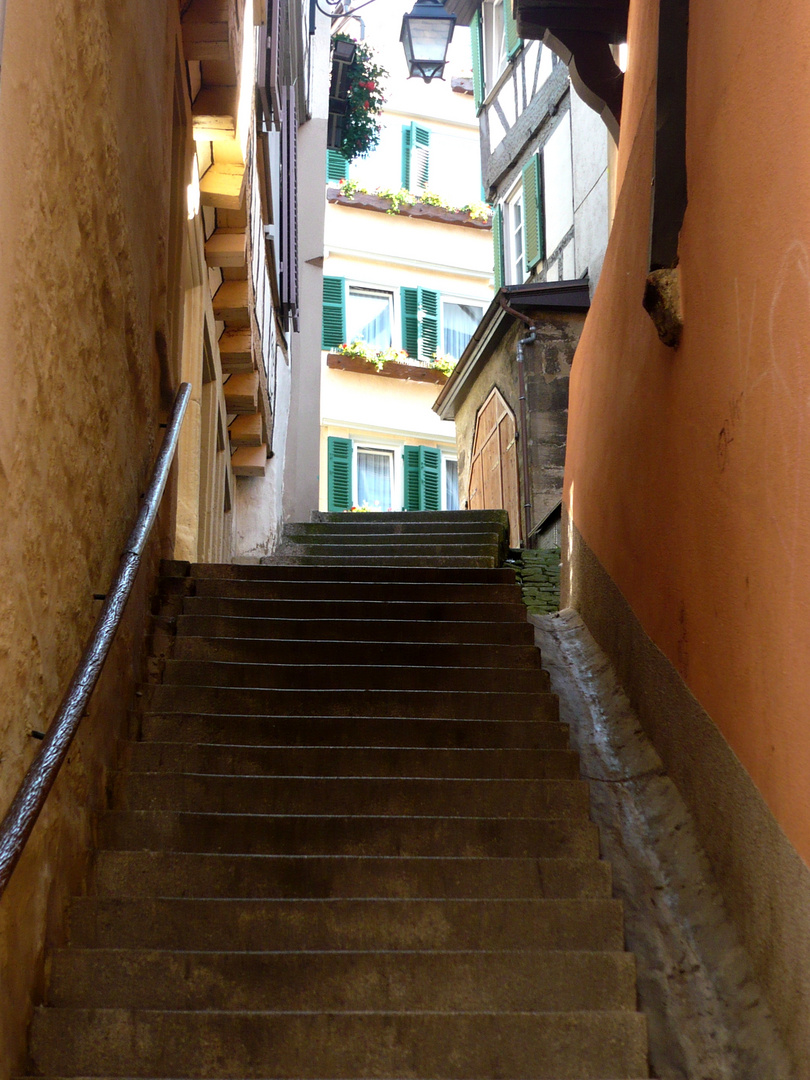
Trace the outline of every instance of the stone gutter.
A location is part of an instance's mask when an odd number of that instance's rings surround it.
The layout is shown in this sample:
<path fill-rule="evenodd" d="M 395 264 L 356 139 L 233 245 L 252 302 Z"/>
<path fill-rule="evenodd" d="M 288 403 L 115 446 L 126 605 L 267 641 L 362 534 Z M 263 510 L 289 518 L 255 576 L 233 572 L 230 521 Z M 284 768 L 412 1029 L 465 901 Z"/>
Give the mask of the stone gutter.
<path fill-rule="evenodd" d="M 688 810 L 631 707 L 610 664 L 576 612 L 569 609 L 550 616 L 529 615 L 554 694 L 559 694 L 561 719 L 570 725 L 572 747 L 580 753 L 582 777 L 591 783 L 591 817 L 599 826 L 602 855 L 613 865 L 614 894 L 624 902 L 627 946 L 637 958 L 639 1000 L 649 1026 L 651 1075 L 662 1080 L 792 1080 L 793 1071 L 763 995 L 753 977 L 751 963 L 728 916 Z"/>

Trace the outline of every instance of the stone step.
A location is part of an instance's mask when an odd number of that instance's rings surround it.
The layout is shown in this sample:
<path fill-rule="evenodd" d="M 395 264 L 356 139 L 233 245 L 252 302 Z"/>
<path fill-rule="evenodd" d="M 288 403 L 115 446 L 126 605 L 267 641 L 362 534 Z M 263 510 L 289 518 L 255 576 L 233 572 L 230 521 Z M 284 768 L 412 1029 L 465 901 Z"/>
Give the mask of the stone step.
<path fill-rule="evenodd" d="M 398 538 L 382 534 L 375 544 L 372 537 L 366 538 L 368 542 L 361 542 L 358 536 L 348 536 L 343 540 L 336 539 L 330 543 L 325 537 L 318 541 L 298 543 L 287 541 L 276 550 L 278 558 L 293 558 L 308 556 L 327 559 L 336 557 L 347 558 L 393 558 L 399 560 L 414 558 L 440 559 L 491 558 L 494 566 L 499 560 L 499 549 L 496 539 L 489 538 L 479 541 L 449 542 L 433 542 L 427 543 L 403 542 Z"/>
<path fill-rule="evenodd" d="M 476 529 L 433 531 L 425 531 L 412 527 L 406 531 L 379 528 L 375 525 L 362 529 L 349 531 L 336 524 L 322 523 L 296 527 L 288 525 L 284 528 L 282 549 L 298 545 L 311 546 L 317 550 L 323 545 L 394 548 L 397 552 L 415 546 L 426 548 L 438 554 L 447 549 L 471 545 L 498 548 L 504 541 L 503 534 L 498 530 L 480 527 Z"/>
<path fill-rule="evenodd" d="M 556 897 L 560 894 L 577 896 L 578 868 L 569 864 L 581 862 L 575 849 L 567 859 L 406 856 L 385 857 L 325 856 L 244 856 L 203 853 L 101 850 L 96 854 L 96 888 L 98 895 L 276 899 L 299 900 L 337 898 L 487 899 Z M 582 943 L 580 948 L 599 948 L 594 944 Z"/>
<path fill-rule="evenodd" d="M 498 692 L 507 679 L 511 691 L 525 694 L 549 692 L 549 675 L 539 667 L 529 669 L 505 669 L 496 667 L 375 665 L 331 665 L 320 662 L 317 652 L 308 650 L 304 662 L 289 664 L 256 663 L 252 664 L 171 659 L 166 661 L 163 677 L 164 686 L 176 686 L 318 690 L 395 691 L 436 691 L 449 692 L 466 690 L 472 685 L 483 691 Z"/>
<path fill-rule="evenodd" d="M 460 691 L 450 694 L 441 691 L 403 690 L 300 690 L 156 685 L 144 688 L 144 705 L 152 712 L 247 714 L 269 716 L 343 716 L 394 717 L 407 716 L 427 718 L 497 720 L 501 719 L 558 720 L 558 701 L 554 695 L 541 693 L 486 692 Z"/>
<path fill-rule="evenodd" d="M 550 949 L 578 951 L 619 951 L 624 948 L 621 902 L 601 896 L 589 896 L 585 888 L 577 899 L 553 894 L 552 889 L 570 888 L 575 867 L 543 862 L 545 897 L 535 898 L 468 899 L 336 898 L 297 900 L 231 899 L 186 897 L 90 896 L 73 899 L 70 911 L 71 944 L 78 947 L 183 949 L 245 952 L 272 950 L 427 950 L 491 948 L 496 949 Z M 583 863 L 581 873 L 584 881 L 593 880 Z"/>
<path fill-rule="evenodd" d="M 176 622 L 178 636 L 205 636 L 275 640 L 331 640 L 346 642 L 366 640 L 372 631 L 367 619 L 322 618 L 292 619 L 227 616 L 223 614 L 206 615 L 179 615 Z M 388 643 L 410 642 L 419 643 L 531 645 L 534 639 L 534 628 L 527 620 L 516 622 L 492 622 L 480 621 L 432 622 L 424 620 L 378 619 L 374 620 L 373 633 L 377 641 Z"/>
<path fill-rule="evenodd" d="M 506 583 L 442 584 L 419 582 L 289 581 L 269 581 L 233 578 L 195 578 L 186 580 L 193 586 L 193 595 L 239 598 L 267 599 L 317 600 L 322 601 L 344 600 L 365 601 L 374 600 L 386 602 L 398 601 L 425 602 L 507 603 L 515 605 L 523 601 L 520 585 Z"/>
<path fill-rule="evenodd" d="M 297 817 L 248 814 L 236 815 L 166 811 L 133 811 L 106 813 L 99 824 L 99 847 L 120 851 L 142 850 L 216 854 L 327 856 L 418 857 L 440 854 L 447 857 L 577 859 L 594 861 L 577 863 L 570 871 L 570 895 L 610 895 L 610 880 L 607 863 L 598 862 L 598 833 L 592 822 L 579 819 L 470 818 L 337 816 L 314 815 Z M 263 873 L 260 863 L 254 872 Z"/>
<path fill-rule="evenodd" d="M 174 576 L 200 578 L 215 578 L 231 580 L 278 581 L 330 581 L 431 583 L 437 586 L 453 584 L 513 584 L 517 581 L 513 567 L 472 568 L 461 566 L 435 567 L 430 566 L 402 567 L 396 565 L 376 567 L 365 565 L 355 572 L 351 567 L 337 570 L 331 566 L 294 566 L 259 564 L 195 564 L 163 562 L 164 581 Z"/>
<path fill-rule="evenodd" d="M 362 620 L 369 626 L 378 620 L 389 621 L 465 622 L 478 621 L 493 623 L 508 621 L 526 623 L 526 610 L 518 595 L 513 603 L 493 602 L 479 602 L 405 601 L 381 599 L 368 601 L 292 599 L 256 599 L 252 598 L 191 596 L 183 598 L 183 615 L 196 615 L 246 617 L 279 620 L 286 619 L 309 620 L 315 619 Z"/>
<path fill-rule="evenodd" d="M 488 779 L 575 779 L 579 777 L 579 756 L 572 750 L 448 749 L 358 747 L 299 747 L 205 744 L 148 741 L 132 744 L 128 763 L 135 772 L 159 772 L 256 776 L 414 777 Z"/>
<path fill-rule="evenodd" d="M 312 566 L 350 569 L 352 574 L 363 575 L 367 568 L 415 568 L 419 567 L 450 568 L 463 567 L 482 570 L 497 567 L 498 560 L 492 555 L 475 555 L 459 553 L 442 555 L 431 554 L 395 555 L 368 553 L 331 555 L 323 554 L 289 554 L 280 549 L 277 554 L 263 557 L 262 564 L 269 566 Z"/>
<path fill-rule="evenodd" d="M 252 745 L 337 746 L 381 746 L 496 749 L 500 748 L 565 749 L 569 744 L 568 726 L 555 721 L 514 721 L 454 720 L 407 718 L 297 716 L 293 717 L 264 717 L 237 715 L 207 715 L 146 713 L 140 719 L 141 737 L 145 740 L 196 742 Z"/>
<path fill-rule="evenodd" d="M 398 952 L 256 952 L 246 953 L 139 950 L 81 950 L 73 948 L 54 950 L 47 1003 L 51 1007 L 242 1011 L 261 1010 L 284 1013 L 321 1011 L 361 1012 L 398 1011 L 474 1012 L 634 1010 L 636 1001 L 634 957 L 617 952 L 536 951 Z"/>
<path fill-rule="evenodd" d="M 440 642 L 334 641 L 202 637 L 195 638 L 181 635 L 175 640 L 173 653 L 174 659 L 247 663 L 296 663 L 315 656 L 321 664 L 348 666 L 358 662 L 369 665 L 387 664 L 393 666 L 421 665 L 434 667 L 453 666 L 537 669 L 540 665 L 540 650 L 534 646 Z"/>
<path fill-rule="evenodd" d="M 374 515 L 372 521 L 367 521 L 368 514 L 344 514 L 340 520 L 336 520 L 290 523 L 284 526 L 283 535 L 315 535 L 332 534 L 337 531 L 345 535 L 371 533 L 387 533 L 403 536 L 414 534 L 429 534 L 454 537 L 483 532 L 495 533 L 500 539 L 507 531 L 502 522 L 475 518 L 452 521 L 439 521 L 423 517 L 416 519 L 407 514 L 398 515 L 388 514 Z"/>
<path fill-rule="evenodd" d="M 579 780 L 489 780 L 405 778 L 281 777 L 131 772 L 124 774 L 119 788 L 120 810 L 168 810 L 224 813 L 295 814 L 330 814 L 350 812 L 364 816 L 407 816 L 426 813 L 432 816 L 463 817 L 478 816 L 541 817 L 588 816 L 588 784 Z"/>
<path fill-rule="evenodd" d="M 283 1015 L 259 1012 L 174 1012 L 103 1009 L 40 1009 L 36 1010 L 31 1027 L 30 1060 L 37 1074 L 186 1077 L 190 1080 L 214 1080 L 221 1077 L 280 1078 L 364 1077 L 371 1080 L 399 1075 L 436 1080 L 497 1076 L 541 1080 L 561 1076 L 595 1080 L 643 1075 L 646 1067 L 646 1028 L 642 1015 L 630 1012 L 532 1013 L 294 1013 Z"/>
<path fill-rule="evenodd" d="M 364 512 L 360 515 L 337 512 L 312 511 L 310 517 L 311 523 L 340 523 L 361 520 L 364 524 L 387 523 L 416 523 L 427 522 L 446 525 L 467 524 L 471 522 L 493 524 L 505 529 L 509 528 L 508 515 L 506 510 L 493 510 L 428 511 L 376 512 Z"/>

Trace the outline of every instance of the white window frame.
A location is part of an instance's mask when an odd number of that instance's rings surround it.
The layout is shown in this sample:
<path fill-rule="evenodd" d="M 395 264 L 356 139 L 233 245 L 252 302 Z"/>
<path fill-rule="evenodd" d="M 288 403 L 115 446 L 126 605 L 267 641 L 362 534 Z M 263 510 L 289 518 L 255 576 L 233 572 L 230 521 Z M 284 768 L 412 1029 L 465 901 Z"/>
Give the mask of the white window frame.
<path fill-rule="evenodd" d="M 523 183 L 521 177 L 508 193 L 503 203 L 503 236 L 505 285 L 522 285 L 528 277 L 525 256 L 525 218 L 523 198 Z"/>
<path fill-rule="evenodd" d="M 358 452 L 383 454 L 392 456 L 392 472 L 391 505 L 392 511 L 402 510 L 403 501 L 403 462 L 404 444 L 391 441 L 352 439 L 352 506 L 359 506 L 359 483 Z M 380 508 L 384 511 L 388 509 L 385 507 Z"/>
<path fill-rule="evenodd" d="M 452 461 L 456 463 L 457 469 L 457 483 L 458 481 L 458 459 L 456 454 L 447 454 L 442 451 L 441 458 L 441 506 L 442 510 L 447 510 L 446 492 L 447 480 L 447 465 L 448 461 Z M 460 498 L 457 498 L 459 509 L 460 507 Z"/>
<path fill-rule="evenodd" d="M 351 300 L 351 293 L 353 289 L 376 295 L 386 294 L 390 299 L 390 317 L 391 339 L 390 347 L 397 347 L 396 343 L 401 339 L 399 320 L 398 292 L 395 288 L 384 285 L 377 285 L 365 282 L 346 280 L 346 297 L 345 301 L 346 313 L 346 342 L 351 342 L 355 336 L 350 329 L 350 317 L 349 312 Z"/>
<path fill-rule="evenodd" d="M 497 83 L 508 64 L 508 58 L 506 52 L 504 26 L 504 2 L 512 2 L 512 0 L 484 0 L 482 7 L 482 25 L 485 92 L 488 96 Z"/>
<path fill-rule="evenodd" d="M 465 297 L 448 294 L 440 293 L 440 304 L 441 308 L 440 327 L 440 333 L 441 347 L 439 351 L 446 355 L 446 351 L 444 347 L 445 319 L 444 307 L 445 303 L 470 306 L 480 309 L 479 323 L 487 306 L 485 301 L 477 298 Z"/>

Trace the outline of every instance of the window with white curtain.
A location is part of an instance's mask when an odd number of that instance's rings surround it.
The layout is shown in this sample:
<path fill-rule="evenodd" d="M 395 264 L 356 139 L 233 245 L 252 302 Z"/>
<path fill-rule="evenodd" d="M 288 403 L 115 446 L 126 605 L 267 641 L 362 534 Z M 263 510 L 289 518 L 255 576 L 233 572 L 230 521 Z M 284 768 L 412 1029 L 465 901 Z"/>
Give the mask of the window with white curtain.
<path fill-rule="evenodd" d="M 444 471 L 444 510 L 459 510 L 458 483 L 458 464 L 457 459 L 443 457 Z"/>
<path fill-rule="evenodd" d="M 442 351 L 456 360 L 460 358 L 471 338 L 482 317 L 483 309 L 481 305 L 462 301 L 443 299 L 442 304 L 442 314 L 443 330 Z"/>
<path fill-rule="evenodd" d="M 359 338 L 375 349 L 382 350 L 392 346 L 393 305 L 393 295 L 390 291 L 354 286 L 348 288 L 348 297 L 346 309 L 346 322 L 347 340 L 352 341 Z"/>
<path fill-rule="evenodd" d="M 393 451 L 358 446 L 356 460 L 357 490 L 357 505 L 385 511 L 392 510 L 394 457 Z"/>

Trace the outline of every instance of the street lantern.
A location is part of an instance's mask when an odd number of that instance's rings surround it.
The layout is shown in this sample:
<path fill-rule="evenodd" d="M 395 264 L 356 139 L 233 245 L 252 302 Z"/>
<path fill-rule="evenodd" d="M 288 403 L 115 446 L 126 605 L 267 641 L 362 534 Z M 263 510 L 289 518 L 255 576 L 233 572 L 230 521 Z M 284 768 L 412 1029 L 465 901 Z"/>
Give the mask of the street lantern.
<path fill-rule="evenodd" d="M 435 77 L 443 78 L 447 50 L 453 35 L 457 15 L 447 15 L 441 0 L 417 0 L 411 13 L 403 16 L 400 40 L 403 45 L 409 70 L 409 77 L 420 76 L 427 84 Z"/>

